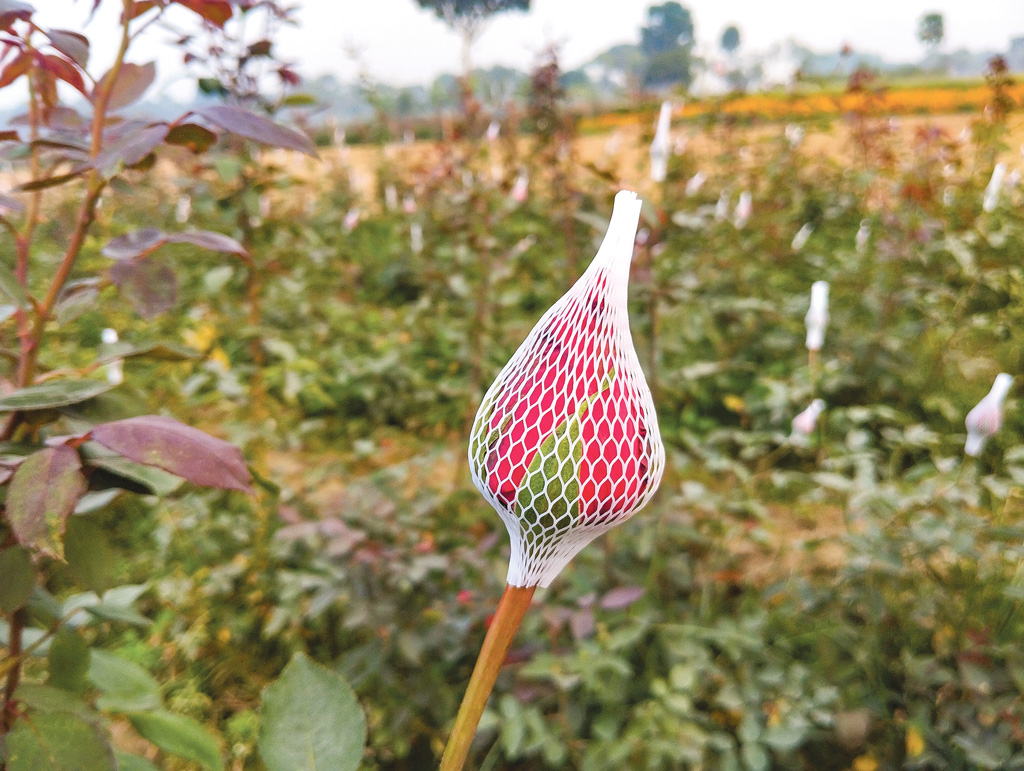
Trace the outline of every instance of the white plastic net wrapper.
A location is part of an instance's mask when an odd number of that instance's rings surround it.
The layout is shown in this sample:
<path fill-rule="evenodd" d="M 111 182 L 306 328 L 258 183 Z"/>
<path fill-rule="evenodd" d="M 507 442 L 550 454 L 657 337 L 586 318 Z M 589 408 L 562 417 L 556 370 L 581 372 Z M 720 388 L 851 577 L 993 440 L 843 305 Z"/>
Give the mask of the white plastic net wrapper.
<path fill-rule="evenodd" d="M 470 439 L 469 458 L 473 482 L 501 516 L 509 532 L 513 549 L 507 582 L 513 586 L 548 586 L 561 570 L 590 541 L 638 512 L 656 492 L 664 469 L 664 451 L 652 398 L 634 349 L 628 323 L 627 296 L 629 272 L 641 204 L 634 192 L 618 192 L 609 228 L 596 258 L 575 285 L 545 313 L 485 394 L 476 417 Z"/>

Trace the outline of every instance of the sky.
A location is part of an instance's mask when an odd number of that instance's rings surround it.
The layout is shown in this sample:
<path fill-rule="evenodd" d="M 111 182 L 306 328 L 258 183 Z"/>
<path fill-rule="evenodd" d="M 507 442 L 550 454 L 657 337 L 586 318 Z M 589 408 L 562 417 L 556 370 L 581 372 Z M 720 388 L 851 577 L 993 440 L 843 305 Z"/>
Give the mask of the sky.
<path fill-rule="evenodd" d="M 893 61 L 916 60 L 923 51 L 916 37 L 917 20 L 926 12 L 936 11 L 945 15 L 946 50 L 958 48 L 1005 50 L 1011 37 L 1024 35 L 1024 0 L 859 0 L 839 3 L 822 0 L 683 0 L 693 14 L 698 42 L 715 45 L 725 27 L 734 23 L 741 29 L 742 50 L 762 50 L 790 38 L 821 52 L 836 50 L 846 41 L 857 51 L 881 54 Z M 311 77 L 331 71 L 344 80 L 353 78 L 359 68 L 349 51 L 360 50 L 361 65 L 376 80 L 401 85 L 428 83 L 439 73 L 459 71 L 460 38 L 413 0 L 300 0 L 299 28 L 286 30 L 277 42 L 279 54 L 297 63 L 300 73 Z M 645 0 L 532 0 L 530 12 L 495 16 L 472 50 L 476 66 L 500 64 L 527 69 L 547 43 L 561 43 L 563 69 L 573 69 L 614 44 L 638 41 L 649 3 Z M 153 28 L 128 57 L 139 63 L 156 57 L 161 74 L 158 85 L 185 99 L 179 54 L 163 44 L 169 34 Z M 117 45 L 116 16 L 121 2 L 104 0 L 96 17 L 85 31 L 92 38 L 94 62 L 102 64 L 110 59 Z M 91 5 L 90 0 L 30 0 L 38 10 L 37 18 L 44 25 L 80 30 Z"/>

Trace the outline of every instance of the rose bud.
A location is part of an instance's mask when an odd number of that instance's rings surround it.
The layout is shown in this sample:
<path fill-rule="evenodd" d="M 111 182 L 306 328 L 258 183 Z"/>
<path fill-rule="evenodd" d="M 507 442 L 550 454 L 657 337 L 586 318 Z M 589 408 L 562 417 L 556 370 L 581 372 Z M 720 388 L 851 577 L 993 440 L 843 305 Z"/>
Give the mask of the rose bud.
<path fill-rule="evenodd" d="M 1002 420 L 1002 404 L 1013 382 L 1013 377 L 1005 373 L 998 374 L 990 391 L 968 414 L 965 421 L 967 432 L 967 438 L 965 446 L 965 453 L 970 456 L 975 457 L 981 453 L 988 439 L 996 434 L 1001 426 Z"/>
<path fill-rule="evenodd" d="M 513 544 L 508 583 L 515 587 L 548 586 L 573 556 L 598 535 L 631 517 L 651 499 L 660 481 L 664 465 L 664 452 L 653 402 L 632 343 L 626 306 L 628 278 L 641 204 L 634 193 L 623 191 L 616 196 L 611 222 L 597 257 L 576 284 L 546 312 L 486 393 L 471 432 L 469 459 L 474 483 L 503 519 Z"/>

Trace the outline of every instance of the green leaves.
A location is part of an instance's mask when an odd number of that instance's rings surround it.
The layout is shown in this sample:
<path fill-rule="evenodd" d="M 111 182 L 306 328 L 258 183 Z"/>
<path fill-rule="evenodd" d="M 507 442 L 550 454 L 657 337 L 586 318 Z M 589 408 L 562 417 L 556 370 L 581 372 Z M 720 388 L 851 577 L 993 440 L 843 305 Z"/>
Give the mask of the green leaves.
<path fill-rule="evenodd" d="M 166 752 L 196 763 L 209 771 L 221 771 L 223 764 L 219 750 L 213 737 L 202 725 L 190 718 L 164 711 L 135 713 L 129 716 L 131 723 L 140 734 Z"/>
<path fill-rule="evenodd" d="M 160 709 L 162 702 L 159 684 L 146 670 L 134 663 L 113 654 L 99 650 L 93 650 L 91 654 L 88 675 L 89 682 L 103 693 L 96 701 L 98 709 L 119 713 L 129 713 Z"/>
<path fill-rule="evenodd" d="M 6 738 L 7 771 L 117 771 L 115 756 L 103 730 L 98 726 L 73 713 L 63 712 L 33 713 L 17 721 Z"/>
<path fill-rule="evenodd" d="M 31 455 L 19 465 L 11 481 L 7 498 L 8 517 L 15 537 L 21 545 L 60 557 L 63 553 L 62 542 L 66 521 L 73 511 L 79 499 L 86 490 L 86 481 L 81 472 L 81 464 L 77 451 L 64 445 L 45 449 Z"/>
<path fill-rule="evenodd" d="M 305 655 L 300 653 L 295 655 L 278 680 L 265 689 L 259 745 L 260 754 L 268 771 L 353 771 L 359 766 L 365 741 L 365 718 L 350 687 L 342 677 L 310 661 Z"/>
<path fill-rule="evenodd" d="M 0 412 L 50 409 L 80 403 L 112 389 L 113 385 L 97 380 L 71 379 L 49 381 L 17 390 L 0 397 Z"/>
<path fill-rule="evenodd" d="M 36 585 L 35 572 L 28 550 L 18 546 L 13 546 L 0 552 L 0 609 L 0 613 L 9 614 L 25 605 L 31 596 Z"/>
<path fill-rule="evenodd" d="M 115 555 L 110 546 L 103 528 L 92 518 L 77 516 L 68 520 L 65 538 L 65 558 L 72 572 L 79 582 L 100 595 L 111 587 Z"/>

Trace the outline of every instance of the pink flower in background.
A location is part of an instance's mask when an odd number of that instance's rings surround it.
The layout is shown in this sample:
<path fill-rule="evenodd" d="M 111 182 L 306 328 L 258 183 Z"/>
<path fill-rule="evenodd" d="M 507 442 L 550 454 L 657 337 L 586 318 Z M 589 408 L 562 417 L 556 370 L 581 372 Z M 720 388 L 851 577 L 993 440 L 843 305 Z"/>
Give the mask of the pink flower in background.
<path fill-rule="evenodd" d="M 815 429 L 818 419 L 825 407 L 824 401 L 820 399 L 814 399 L 806 409 L 793 418 L 792 423 L 792 430 L 794 434 L 807 435 L 812 434 Z"/>
<path fill-rule="evenodd" d="M 417 205 L 414 197 L 412 193 L 406 193 L 403 199 L 403 210 L 405 214 L 414 214 L 417 210 Z"/>
<path fill-rule="evenodd" d="M 359 222 L 361 213 L 359 207 L 352 207 L 347 213 L 343 221 L 343 227 L 346 232 L 351 232 Z"/>
<path fill-rule="evenodd" d="M 518 203 L 523 203 L 527 200 L 528 194 L 528 187 L 529 177 L 526 171 L 521 171 L 514 184 L 510 194 L 512 199 Z"/>
<path fill-rule="evenodd" d="M 979 455 L 990 437 L 994 436 L 1000 428 L 1002 423 L 1002 404 L 1009 391 L 1013 381 L 1013 376 L 1005 373 L 998 374 L 990 391 L 968 414 L 965 421 L 967 432 L 967 438 L 965 446 L 965 453 L 969 456 L 975 457 Z"/>
<path fill-rule="evenodd" d="M 740 196 L 734 213 L 733 224 L 738 229 L 745 227 L 752 213 L 752 194 L 748 191 L 743 191 Z"/>

